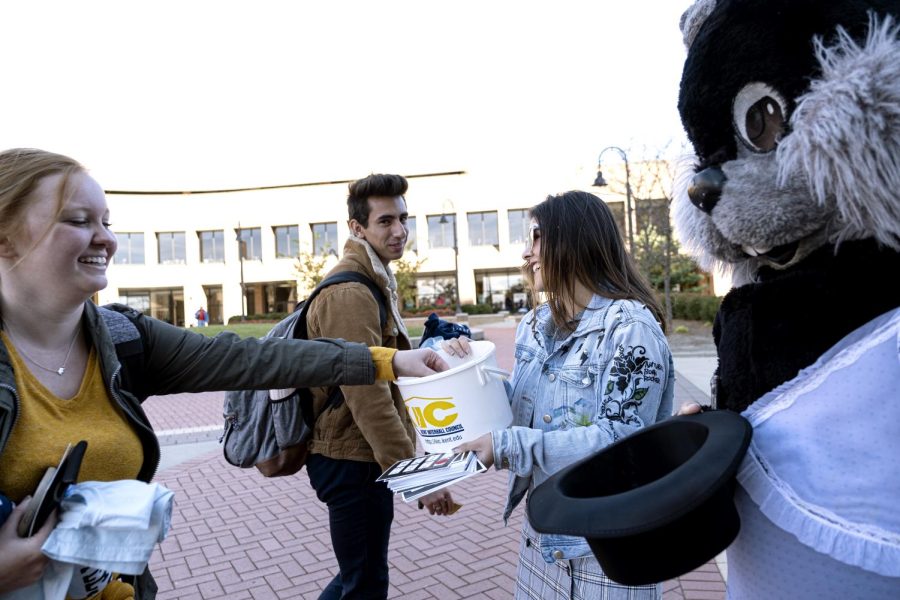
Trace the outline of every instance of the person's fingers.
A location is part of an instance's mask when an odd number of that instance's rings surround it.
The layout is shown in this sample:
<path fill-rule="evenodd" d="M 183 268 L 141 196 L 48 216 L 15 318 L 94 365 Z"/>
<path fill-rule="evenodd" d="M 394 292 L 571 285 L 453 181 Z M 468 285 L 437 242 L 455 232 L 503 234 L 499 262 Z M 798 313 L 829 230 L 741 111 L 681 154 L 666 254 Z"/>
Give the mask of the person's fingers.
<path fill-rule="evenodd" d="M 394 354 L 392 361 L 393 372 L 397 376 L 421 377 L 447 370 L 450 366 L 437 353 L 430 349 L 418 349 L 416 350 L 399 351 Z"/>
<path fill-rule="evenodd" d="M 467 338 L 463 337 L 454 338 L 441 342 L 441 347 L 445 352 L 451 356 L 462 357 L 469 355 L 471 352 L 471 347 Z"/>
<path fill-rule="evenodd" d="M 14 506 L 8 517 L 0 529 L 0 538 L 13 538 L 18 537 L 16 533 L 17 526 L 23 515 L 31 499 L 30 495 L 18 504 Z"/>
<path fill-rule="evenodd" d="M 42 527 L 34 535 L 35 541 L 40 541 L 41 545 L 49 536 L 59 521 L 58 510 L 54 510 L 48 517 Z"/>
<path fill-rule="evenodd" d="M 424 349 L 427 353 L 425 360 L 425 364 L 433 373 L 445 371 L 449 369 L 448 363 L 437 353 L 430 349 Z"/>
<path fill-rule="evenodd" d="M 702 407 L 699 403 L 693 402 L 688 402 L 681 406 L 675 416 L 683 416 L 692 414 L 696 414 L 702 411 Z"/>

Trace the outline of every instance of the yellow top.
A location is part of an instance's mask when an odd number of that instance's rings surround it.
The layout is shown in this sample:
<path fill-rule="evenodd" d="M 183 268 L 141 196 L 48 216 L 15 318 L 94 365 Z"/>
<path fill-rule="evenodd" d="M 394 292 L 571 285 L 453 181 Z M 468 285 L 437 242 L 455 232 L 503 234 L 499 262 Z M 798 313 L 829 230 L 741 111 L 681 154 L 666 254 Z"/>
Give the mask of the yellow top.
<path fill-rule="evenodd" d="M 26 495 L 33 494 L 47 468 L 57 465 L 67 445 L 86 439 L 88 445 L 77 481 L 108 481 L 136 478 L 143 461 L 143 452 L 140 440 L 120 410 L 111 400 L 106 389 L 95 350 L 92 348 L 79 390 L 73 398 L 65 400 L 52 393 L 32 374 L 5 333 L 0 332 L 13 366 L 19 404 L 18 419 L 0 459 L 0 489 L 15 502 L 20 502 Z"/>
<path fill-rule="evenodd" d="M 392 362 L 394 355 L 397 351 L 395 348 L 377 347 L 369 347 L 376 370 L 376 380 L 386 380 L 391 381 L 396 379 L 392 366 Z"/>

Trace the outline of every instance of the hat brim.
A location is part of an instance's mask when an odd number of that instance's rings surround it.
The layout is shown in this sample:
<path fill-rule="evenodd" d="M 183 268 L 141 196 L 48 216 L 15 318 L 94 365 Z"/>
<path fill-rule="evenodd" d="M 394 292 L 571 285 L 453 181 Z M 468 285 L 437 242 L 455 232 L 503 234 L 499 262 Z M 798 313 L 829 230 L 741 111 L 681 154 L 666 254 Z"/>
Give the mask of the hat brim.
<path fill-rule="evenodd" d="M 586 538 L 607 576 L 622 583 L 636 585 L 662 581 L 689 571 L 709 560 L 734 540 L 739 528 L 739 520 L 733 504 L 734 474 L 747 449 L 752 433 L 751 424 L 738 414 L 726 411 L 709 411 L 693 415 L 675 417 L 645 428 L 558 472 L 534 490 L 528 502 L 527 513 L 532 526 L 539 532 L 572 535 Z"/>

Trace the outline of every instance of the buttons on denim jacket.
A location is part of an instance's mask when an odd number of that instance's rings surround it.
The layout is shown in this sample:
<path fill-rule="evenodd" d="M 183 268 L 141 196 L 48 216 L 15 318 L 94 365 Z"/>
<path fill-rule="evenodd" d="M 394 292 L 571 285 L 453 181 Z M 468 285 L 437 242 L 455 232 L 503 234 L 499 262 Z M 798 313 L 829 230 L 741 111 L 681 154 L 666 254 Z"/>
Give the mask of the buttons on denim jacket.
<path fill-rule="evenodd" d="M 553 383 L 556 379 L 556 375 L 554 373 L 550 373 L 548 376 L 548 380 Z"/>
<path fill-rule="evenodd" d="M 552 419 L 551 415 L 547 414 L 545 414 L 544 416 L 543 414 L 542 420 L 546 423 L 551 423 Z"/>
<path fill-rule="evenodd" d="M 557 549 L 552 552 L 552 554 L 553 558 L 557 560 L 561 560 L 564 558 L 564 554 L 562 550 Z"/>

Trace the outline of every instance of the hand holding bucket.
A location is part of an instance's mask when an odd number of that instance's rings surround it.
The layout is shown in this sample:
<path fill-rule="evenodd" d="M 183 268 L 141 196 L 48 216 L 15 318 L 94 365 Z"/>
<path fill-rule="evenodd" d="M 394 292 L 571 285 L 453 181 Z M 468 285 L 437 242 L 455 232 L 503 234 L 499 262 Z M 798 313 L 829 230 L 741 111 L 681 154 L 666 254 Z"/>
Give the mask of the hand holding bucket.
<path fill-rule="evenodd" d="M 512 421 L 512 415 L 503 380 L 510 375 L 497 367 L 494 344 L 487 341 L 469 342 L 470 353 L 463 357 L 460 350 L 462 342 L 454 340 L 454 344 L 439 351 L 450 364 L 449 370 L 429 376 L 417 378 L 399 378 L 397 384 L 424 450 L 428 452 L 445 452 L 462 443 L 473 440 L 490 431 L 507 427 Z"/>

